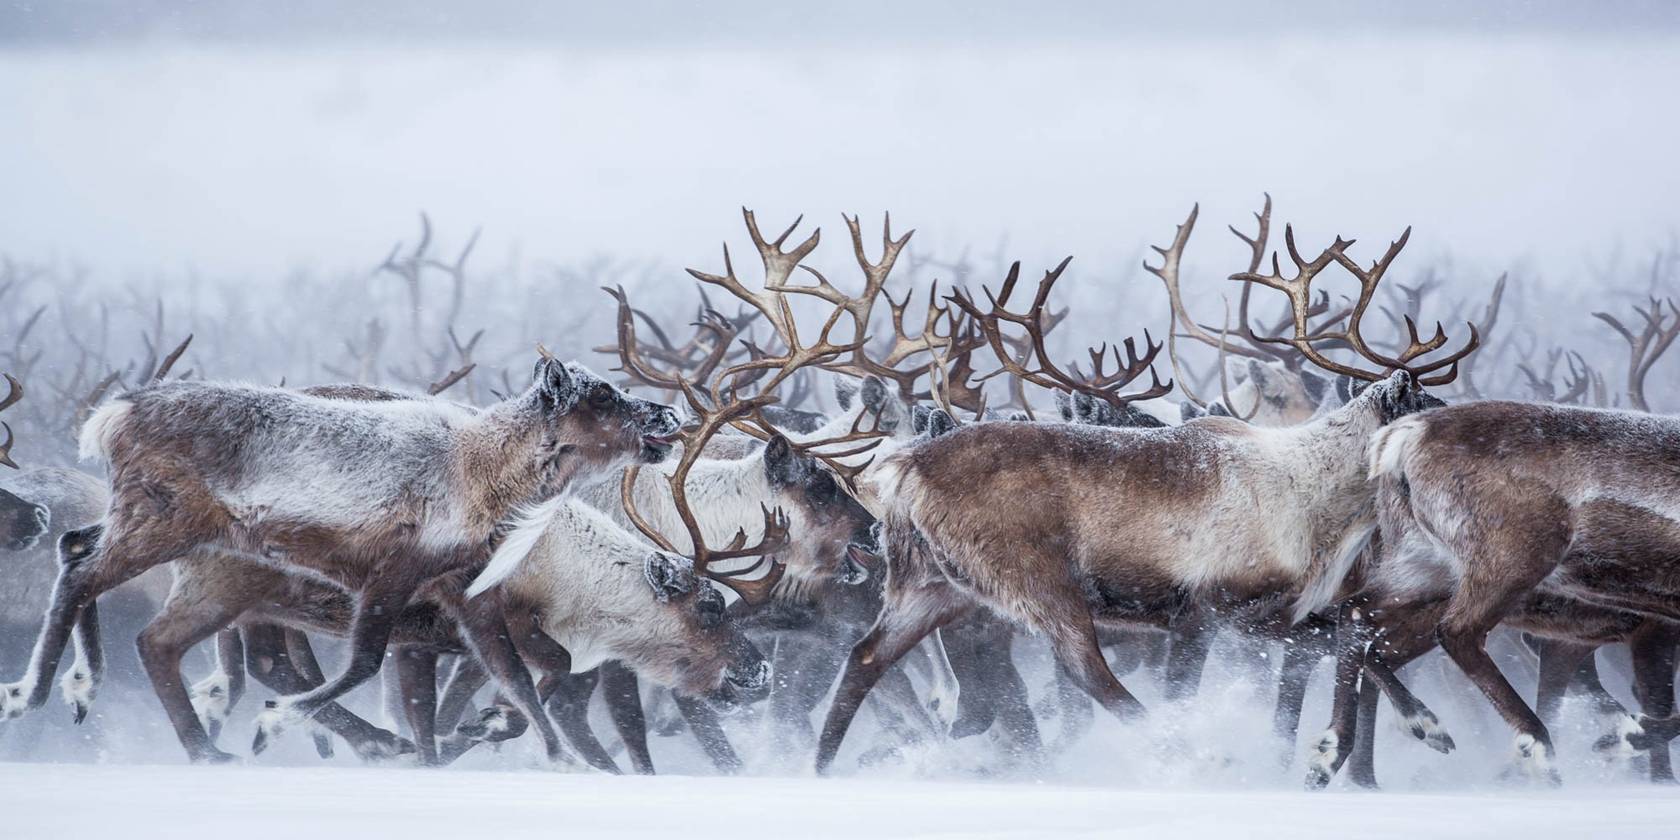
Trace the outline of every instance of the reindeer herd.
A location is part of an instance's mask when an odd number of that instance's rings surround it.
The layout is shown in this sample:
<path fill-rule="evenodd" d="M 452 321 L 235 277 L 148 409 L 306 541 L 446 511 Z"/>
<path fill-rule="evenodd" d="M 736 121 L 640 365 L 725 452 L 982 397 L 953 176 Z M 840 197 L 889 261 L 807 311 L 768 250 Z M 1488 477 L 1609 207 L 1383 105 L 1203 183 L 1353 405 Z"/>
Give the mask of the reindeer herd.
<path fill-rule="evenodd" d="M 1170 313 L 1161 340 L 1108 339 L 1079 362 L 1059 362 L 1053 336 L 1071 314 L 1053 303 L 1067 260 L 1032 284 L 1014 263 L 996 290 L 909 283 L 896 298 L 888 283 L 911 237 L 885 226 L 875 255 L 858 218 L 845 219 L 862 290 L 849 294 L 809 263 L 821 234 L 768 236 L 744 213 L 763 276 L 743 281 L 726 247 L 720 274 L 693 270 L 703 301 L 692 324 L 663 323 L 614 285 L 617 384 L 538 346 L 528 383 L 504 373 L 499 390 L 473 376 L 475 337 L 456 338 L 469 245 L 452 264 L 414 253 L 381 266 L 404 281 L 417 333 L 423 270 L 452 277 L 448 341 L 409 388 L 378 385 L 381 322 L 371 322 L 336 384 L 296 388 L 171 375 L 188 347 L 101 378 L 85 360 L 54 390 L 71 405 L 33 431 L 75 428 L 82 468 L 19 465 L 11 425 L 0 448 L 0 544 L 18 560 L 4 578 L 6 616 L 45 611 L 18 681 L 0 686 L 0 713 L 10 720 L 43 707 L 55 683 L 80 723 L 106 680 L 100 600 L 133 579 L 152 580 L 135 646 L 140 666 L 190 760 L 227 763 L 225 724 L 252 677 L 277 694 L 257 715 L 251 754 L 301 728 L 325 758 L 343 741 L 362 760 L 447 765 L 478 745 L 532 736 L 553 764 L 653 773 L 649 731 L 686 729 L 721 773 L 744 768 L 732 739 L 763 738 L 828 770 L 866 704 L 881 726 L 860 760 L 992 730 L 1028 761 L 1044 761 L 1085 734 L 1094 702 L 1124 722 L 1150 714 L 1123 681 L 1159 677 L 1166 701 L 1192 703 L 1217 636 L 1276 680 L 1274 735 L 1293 746 L 1314 668 L 1333 661 L 1332 721 L 1307 752 L 1308 786 L 1325 787 L 1348 761 L 1351 782 L 1375 785 L 1373 728 L 1384 697 L 1408 733 L 1442 753 L 1456 748 L 1443 723 L 1402 680 L 1401 668 L 1439 646 L 1516 733 L 1516 771 L 1539 781 L 1559 779 L 1548 725 L 1571 690 L 1616 713 L 1600 746 L 1648 753 L 1651 778 L 1670 781 L 1680 573 L 1680 422 L 1649 411 L 1646 376 L 1680 332 L 1680 310 L 1654 297 L 1631 328 L 1610 312 L 1596 316 L 1630 347 L 1625 392 L 1577 354 L 1500 345 L 1505 372 L 1484 365 L 1503 303 L 1504 279 L 1457 339 L 1420 332 L 1422 285 L 1392 309 L 1378 298 L 1410 231 L 1367 265 L 1339 238 L 1314 254 L 1286 227 L 1281 255 L 1271 251 L 1269 198 L 1232 279 L 1237 312 L 1211 324 L 1193 317 L 1179 279 L 1196 212 L 1144 268 L 1164 285 Z M 1523 697 L 1487 650 L 1491 632 L 1518 632 L 1538 664 L 1538 697 Z M 1625 712 L 1599 680 L 1596 649 L 1627 644 L 1640 714 Z M 1023 633 L 1049 648 L 1055 679 L 1036 705 L 1012 640 Z M 342 703 L 382 671 L 396 719 L 373 723 Z M 188 651 L 213 640 L 214 672 L 193 683 L 182 670 Z M 1284 317 L 1265 325 L 1249 311 L 1268 289 L 1281 293 Z M 10 374 L 0 411 L 29 403 L 36 389 Z M 1529 400 L 1487 399 L 1500 375 L 1531 387 Z M 323 637 L 342 640 L 343 656 L 330 676 L 312 646 Z M 1314 282 L 1331 273 L 1353 279 L 1358 294 L 1337 300 Z M 598 691 L 616 733 L 603 743 L 588 715 Z M 34 360 L 14 349 L 7 364 L 27 372 Z M 1200 370 L 1183 343 L 1215 356 Z M 835 409 L 814 409 L 831 380 Z"/>

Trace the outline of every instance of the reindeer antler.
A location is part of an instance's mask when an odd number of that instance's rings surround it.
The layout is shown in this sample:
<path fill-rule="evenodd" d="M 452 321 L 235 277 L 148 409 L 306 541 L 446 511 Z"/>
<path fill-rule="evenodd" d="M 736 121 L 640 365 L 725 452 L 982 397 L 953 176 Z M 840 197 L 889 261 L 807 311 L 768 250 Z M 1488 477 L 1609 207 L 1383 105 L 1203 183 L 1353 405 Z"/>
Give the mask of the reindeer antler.
<path fill-rule="evenodd" d="M 1045 274 L 1026 313 L 1008 311 L 1007 306 L 1020 275 L 1020 262 L 1013 263 L 998 296 L 983 288 L 990 302 L 990 311 L 982 311 L 965 292 L 960 291 L 947 298 L 978 325 L 1001 366 L 999 370 L 980 378 L 980 382 L 1005 372 L 1023 381 L 1049 389 L 1086 394 L 1120 408 L 1133 401 L 1161 396 L 1171 391 L 1172 382 L 1162 383 L 1152 364 L 1163 345 L 1155 342 L 1145 333 L 1145 352 L 1140 356 L 1131 337 L 1124 341 L 1125 356 L 1121 356 L 1121 344 L 1113 345 L 1114 371 L 1104 373 L 1111 347 L 1106 343 L 1089 351 L 1094 371 L 1089 378 L 1063 371 L 1051 359 L 1045 343 L 1044 312 L 1051 291 L 1071 261 L 1071 256 Z M 1032 359 L 1017 359 L 1008 349 L 1002 327 L 1004 321 L 1024 329 L 1032 349 Z M 1145 391 L 1129 394 L 1118 392 L 1146 370 L 1150 372 L 1153 384 Z"/>
<path fill-rule="evenodd" d="M 707 546 L 697 520 L 687 501 L 686 478 L 711 438 L 727 426 L 766 440 L 775 434 L 762 409 L 778 401 L 776 389 L 804 369 L 827 366 L 846 356 L 874 362 L 860 351 L 866 341 L 869 314 L 875 298 L 883 292 L 886 275 L 909 236 L 894 240 L 886 234 L 887 250 L 880 261 L 872 263 L 864 255 L 855 219 L 849 219 L 860 264 L 867 275 L 865 292 L 859 296 L 844 296 L 816 271 L 818 286 L 791 286 L 790 275 L 821 240 L 818 230 L 787 251 L 782 248 L 799 224 L 797 220 L 772 241 L 762 236 L 753 213 L 743 208 L 743 217 L 766 272 L 762 290 L 749 290 L 737 276 L 726 245 L 724 274 L 688 270 L 700 282 L 723 289 L 766 318 L 783 347 L 775 354 L 746 341 L 751 358 L 721 368 L 724 353 L 735 336 L 733 323 L 707 308 L 716 340 L 706 360 L 696 367 L 697 378 L 657 372 L 640 353 L 635 338 L 633 313 L 621 291 L 608 290 L 618 299 L 620 352 L 624 367 L 634 377 L 675 385 L 698 420 L 683 436 L 684 453 L 667 480 L 676 511 L 690 537 L 696 570 L 733 589 L 751 604 L 766 599 L 785 569 L 771 557 L 785 545 L 789 521 L 781 511 L 764 510 L 765 536 L 750 547 L 743 531 L 721 550 Z M 844 460 L 865 453 L 885 434 L 878 428 L 864 428 L 862 413 L 847 433 L 827 440 L 805 443 L 797 447 L 830 468 L 851 489 L 856 477 L 868 464 L 849 464 Z M 802 339 L 787 294 L 811 295 L 835 305 L 813 343 Z M 635 508 L 633 488 L 638 469 L 628 470 L 620 492 L 626 512 L 638 529 L 663 548 L 674 551 L 671 541 L 651 527 Z M 722 573 L 711 568 L 718 561 L 752 556 L 761 558 L 749 568 Z M 839 342 L 831 336 L 841 317 L 850 313 L 856 327 L 852 341 Z M 743 579 L 769 562 L 770 566 L 761 578 Z M 862 444 L 840 452 L 832 447 L 851 443 Z"/>
<path fill-rule="evenodd" d="M 1680 334 L 1680 311 L 1671 299 L 1664 301 L 1653 296 L 1649 300 L 1649 308 L 1635 305 L 1634 309 L 1644 322 L 1641 331 L 1636 335 L 1613 316 L 1604 312 L 1596 312 L 1592 314 L 1614 329 L 1629 344 L 1630 356 L 1627 379 L 1627 394 L 1631 405 L 1637 410 L 1650 411 L 1644 392 L 1644 383 L 1647 373 Z M 1662 308 L 1665 301 L 1669 307 L 1669 313 L 1665 313 Z M 1675 319 L 1669 323 L 1670 313 Z"/>
<path fill-rule="evenodd" d="M 1362 321 L 1389 266 L 1404 247 L 1412 230 L 1408 228 L 1369 269 L 1363 269 L 1344 252 L 1355 243 L 1338 236 L 1332 245 L 1310 261 L 1303 258 L 1297 248 L 1291 226 L 1286 226 L 1285 244 L 1296 269 L 1295 277 L 1284 278 L 1275 252 L 1269 275 L 1251 271 L 1233 274 L 1230 279 L 1267 286 L 1286 293 L 1291 305 L 1293 335 L 1288 337 L 1258 337 L 1260 342 L 1291 346 L 1316 365 L 1328 371 L 1368 381 L 1381 380 L 1389 371 L 1404 370 L 1412 374 L 1420 384 L 1431 386 L 1451 383 L 1456 376 L 1459 362 L 1480 345 L 1479 331 L 1474 323 L 1469 324 L 1470 336 L 1464 347 L 1447 356 L 1420 365 L 1413 361 L 1444 346 L 1448 339 L 1439 322 L 1433 337 L 1421 341 L 1414 321 L 1409 315 L 1404 318 L 1409 344 L 1393 357 L 1375 351 L 1361 333 Z M 1314 330 L 1309 323 L 1313 306 L 1311 282 L 1331 263 L 1339 264 L 1360 282 L 1361 291 L 1341 330 Z M 1341 343 L 1385 370 L 1374 372 L 1332 361 L 1315 345 L 1327 342 Z M 1446 373 L 1428 375 L 1446 368 Z"/>
<path fill-rule="evenodd" d="M 8 393 L 5 398 L 0 399 L 0 412 L 19 402 L 22 398 L 24 389 L 21 383 L 9 373 L 5 373 L 4 378 L 8 384 Z M 0 420 L 0 429 L 4 429 L 6 439 L 0 445 L 0 464 L 16 469 L 20 468 L 10 456 L 10 451 L 15 441 L 14 435 L 10 425 Z"/>

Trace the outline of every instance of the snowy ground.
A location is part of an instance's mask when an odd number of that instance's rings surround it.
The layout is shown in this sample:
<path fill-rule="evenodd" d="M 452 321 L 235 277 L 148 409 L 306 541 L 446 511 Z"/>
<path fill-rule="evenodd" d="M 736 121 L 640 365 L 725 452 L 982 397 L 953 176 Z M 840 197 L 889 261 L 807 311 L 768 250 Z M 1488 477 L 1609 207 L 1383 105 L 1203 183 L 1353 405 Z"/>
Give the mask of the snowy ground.
<path fill-rule="evenodd" d="M 744 778 L 715 778 L 687 735 L 652 738 L 657 779 L 537 770 L 537 745 L 521 738 L 498 752 L 479 749 L 448 770 L 358 766 L 346 749 L 324 764 L 301 731 L 288 734 L 268 753 L 235 767 L 186 767 L 162 713 L 140 685 L 118 683 L 102 696 L 89 722 L 77 728 L 57 702 L 33 716 L 0 725 L 0 836 L 32 838 L 76 834 L 90 837 L 213 836 L 244 840 L 349 836 L 456 837 L 725 835 L 732 837 L 1020 837 L 1054 835 L 1323 838 L 1516 836 L 1524 838 L 1673 836 L 1680 819 L 1680 790 L 1645 785 L 1640 762 L 1594 754 L 1590 744 L 1612 723 L 1571 700 L 1555 733 L 1565 786 L 1557 790 L 1500 781 L 1510 764 L 1510 732 L 1453 670 L 1431 658 L 1408 672 L 1461 746 L 1451 756 L 1432 753 L 1402 733 L 1384 707 L 1377 737 L 1381 793 L 1359 792 L 1341 780 L 1326 794 L 1302 793 L 1302 755 L 1327 718 L 1328 672 L 1322 667 L 1310 692 L 1301 736 L 1288 751 L 1269 737 L 1270 693 L 1215 656 L 1196 702 L 1177 707 L 1164 703 L 1144 673 L 1130 675 L 1153 712 L 1147 721 L 1128 726 L 1100 715 L 1080 738 L 1039 767 L 1013 761 L 992 737 L 925 745 L 888 762 L 859 766 L 878 734 L 866 713 L 847 740 L 831 779 L 811 778 L 809 750 L 770 747 L 753 717 L 730 719 L 731 734 L 750 770 Z M 259 689 L 238 708 L 220 742 L 243 755 L 263 693 Z M 1627 683 L 1624 656 L 1603 657 L 1606 680 L 1619 695 Z M 377 716 L 377 693 L 363 691 L 352 705 Z M 1525 692 L 1533 689 L 1518 657 L 1507 666 Z M 1017 648 L 1025 665 L 1042 665 L 1031 644 Z M 1048 677 L 1036 666 L 1027 675 L 1036 695 Z M 1060 724 L 1044 720 L 1045 736 L 1054 739 Z M 596 730 L 616 748 L 603 718 Z"/>
<path fill-rule="evenodd" d="M 1033 837 L 1051 834 L 1155 837 L 1336 838 L 1571 837 L 1669 836 L 1680 821 L 1680 798 L 1671 791 L 1637 787 L 1544 792 L 1432 794 L 1141 791 L 1055 785 L 784 778 L 732 779 L 683 777 L 631 778 L 525 772 L 444 772 L 342 768 L 219 768 L 0 764 L 0 807 L 7 836 L 31 838 L 75 834 L 94 837 L 215 836 L 252 839 L 345 836 L 466 837 L 845 837 Z"/>

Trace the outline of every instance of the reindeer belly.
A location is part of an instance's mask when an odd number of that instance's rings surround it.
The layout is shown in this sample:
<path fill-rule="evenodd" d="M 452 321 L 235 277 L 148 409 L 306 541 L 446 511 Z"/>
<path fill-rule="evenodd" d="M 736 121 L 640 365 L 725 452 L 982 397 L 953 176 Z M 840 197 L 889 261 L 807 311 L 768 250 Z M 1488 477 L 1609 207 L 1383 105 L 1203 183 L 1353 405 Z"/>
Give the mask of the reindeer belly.
<path fill-rule="evenodd" d="M 1091 609 L 1094 620 L 1103 625 L 1164 627 L 1188 608 L 1190 601 L 1189 591 L 1170 576 L 1147 568 L 1115 568 L 1113 564 L 1109 564 L 1103 574 L 1086 574 L 1081 581 L 1081 588 Z"/>
<path fill-rule="evenodd" d="M 1541 588 L 1603 606 L 1654 614 L 1680 621 L 1680 523 L 1655 511 L 1615 500 L 1597 499 L 1580 505 L 1576 510 L 1573 539 L 1562 561 L 1543 583 Z"/>

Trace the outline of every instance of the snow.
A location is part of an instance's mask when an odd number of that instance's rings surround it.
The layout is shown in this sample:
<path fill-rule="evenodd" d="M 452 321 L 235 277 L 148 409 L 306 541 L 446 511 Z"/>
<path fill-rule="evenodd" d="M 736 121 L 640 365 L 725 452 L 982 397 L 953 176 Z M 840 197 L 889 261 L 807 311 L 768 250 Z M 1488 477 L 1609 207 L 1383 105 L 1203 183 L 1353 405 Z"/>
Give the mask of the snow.
<path fill-rule="evenodd" d="M 1339 838 L 1520 836 L 1527 838 L 1645 835 L 1680 825 L 1680 798 L 1667 790 L 1644 788 L 1463 794 L 1403 794 L 1139 791 L 1058 785 L 922 782 L 871 779 L 632 777 L 536 772 L 460 772 L 393 769 L 109 766 L 0 764 L 0 805 L 10 837 L 46 837 L 72 830 L 83 836 L 176 837 L 186 833 L 253 840 L 320 836 L 497 837 L 611 836 L 631 838 L 706 837 L 1017 837 L 1089 834 L 1160 837 Z"/>

